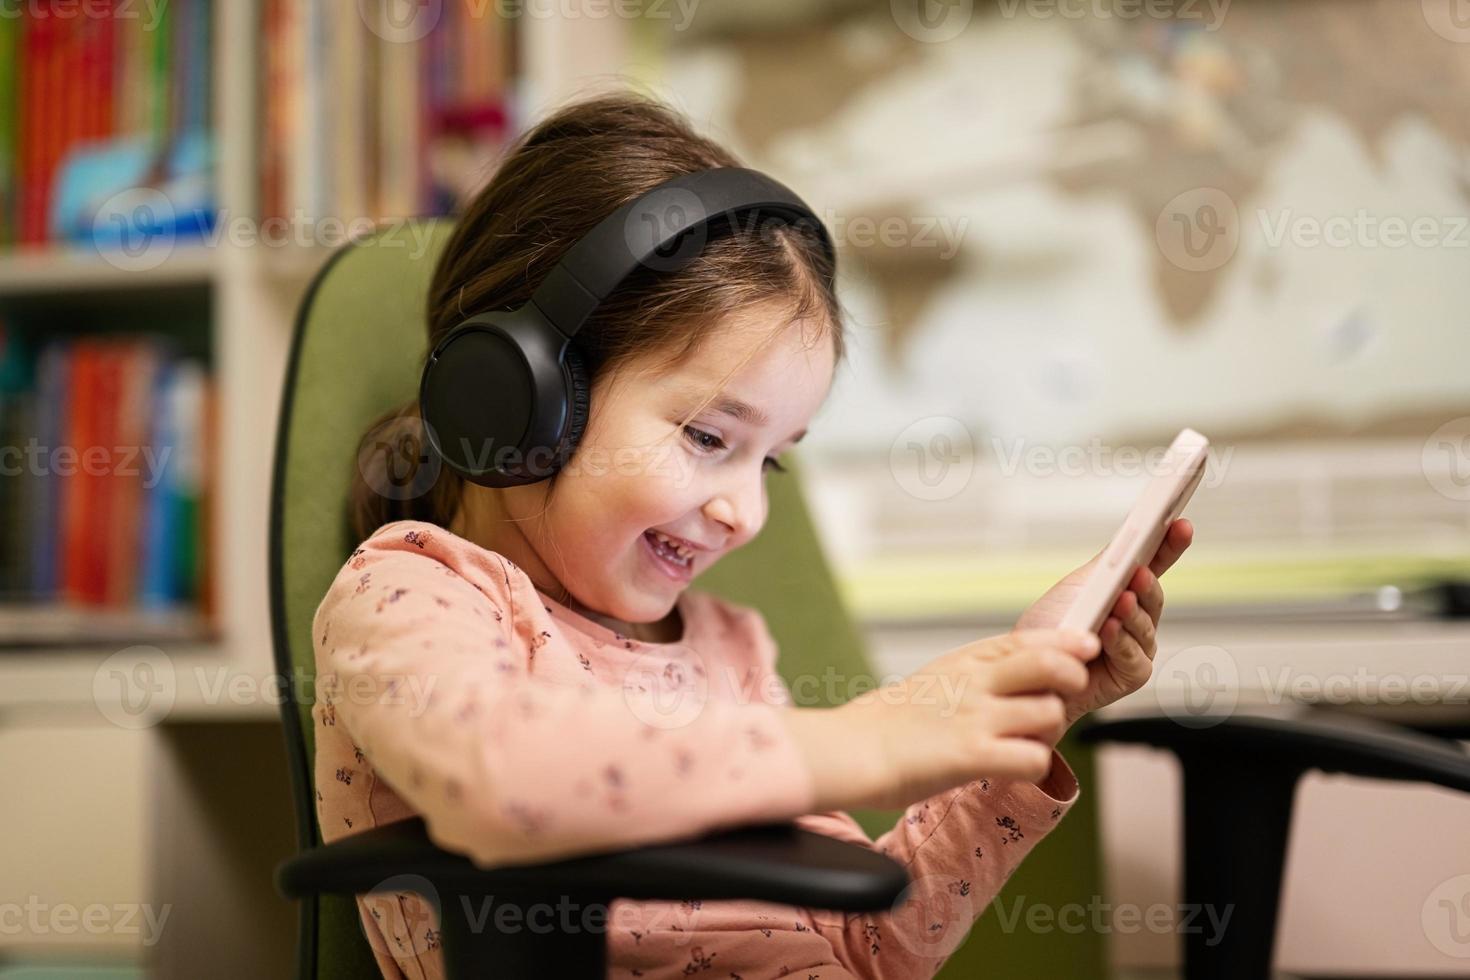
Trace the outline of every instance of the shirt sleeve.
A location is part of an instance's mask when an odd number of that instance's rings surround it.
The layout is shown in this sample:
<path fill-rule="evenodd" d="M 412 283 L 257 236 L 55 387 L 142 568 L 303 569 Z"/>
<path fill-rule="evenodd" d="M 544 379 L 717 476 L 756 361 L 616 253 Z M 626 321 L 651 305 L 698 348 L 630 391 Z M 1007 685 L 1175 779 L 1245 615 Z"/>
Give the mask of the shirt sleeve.
<path fill-rule="evenodd" d="M 960 944 L 1018 866 L 1076 803 L 1081 793 L 1073 770 L 1055 748 L 1049 774 L 1037 784 L 1022 780 L 981 778 L 932 796 L 907 807 L 895 826 L 874 840 L 843 810 L 804 815 L 795 821 L 798 826 L 883 853 L 906 867 L 911 882 L 892 909 L 874 913 L 845 913 L 819 909 L 805 909 L 814 928 L 829 941 L 838 960 L 864 980 L 903 980 L 934 975 Z M 771 700 L 790 704 L 790 696 L 772 663 L 767 685 L 777 691 Z"/>
<path fill-rule="evenodd" d="M 360 549 L 335 581 L 314 616 L 319 698 L 345 728 L 381 777 L 424 818 L 431 840 L 486 867 L 534 862 L 691 836 L 734 825 L 790 819 L 809 810 L 815 799 L 815 784 L 775 704 L 704 698 L 695 711 L 681 710 L 674 725 L 657 701 L 660 692 L 634 684 L 574 683 L 536 676 L 537 653 L 569 642 L 555 633 L 517 630 L 509 563 L 492 552 L 502 587 L 489 574 L 471 581 L 431 554 L 392 547 Z"/>
<path fill-rule="evenodd" d="M 951 789 L 909 806 L 894 827 L 872 841 L 846 812 L 830 812 L 798 818 L 798 825 L 883 852 L 906 867 L 911 883 L 892 908 L 878 913 L 847 913 L 813 910 L 814 925 L 831 943 L 838 956 L 859 977 L 881 980 L 934 975 L 954 952 L 1024 858 L 1053 829 L 1080 796 L 1074 773 L 1059 752 L 1053 749 L 1051 774 L 1039 785 L 1019 780 L 982 778 Z"/>

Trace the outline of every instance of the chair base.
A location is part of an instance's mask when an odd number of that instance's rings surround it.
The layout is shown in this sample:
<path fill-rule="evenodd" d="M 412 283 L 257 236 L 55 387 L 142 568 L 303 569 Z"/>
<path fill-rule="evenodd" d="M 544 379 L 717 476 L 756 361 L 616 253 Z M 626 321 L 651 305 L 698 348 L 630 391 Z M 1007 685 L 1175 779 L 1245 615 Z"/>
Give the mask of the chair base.
<path fill-rule="evenodd" d="M 592 901 L 581 895 L 515 895 L 481 893 L 455 896 L 440 913 L 446 977 L 494 977 L 506 980 L 543 980 L 547 977 L 566 978 L 600 978 L 605 976 L 607 928 L 611 901 Z"/>

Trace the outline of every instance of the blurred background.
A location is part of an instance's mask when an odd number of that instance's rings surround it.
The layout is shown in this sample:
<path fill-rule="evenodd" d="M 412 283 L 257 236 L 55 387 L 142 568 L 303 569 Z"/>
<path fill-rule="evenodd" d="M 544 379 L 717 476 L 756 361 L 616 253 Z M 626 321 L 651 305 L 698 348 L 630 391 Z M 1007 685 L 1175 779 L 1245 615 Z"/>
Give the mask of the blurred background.
<path fill-rule="evenodd" d="M 1169 601 L 1153 680 L 1129 701 L 1176 705 L 1205 667 L 1241 702 L 1324 701 L 1390 716 L 1470 713 L 1470 630 L 1464 618 L 1470 544 L 1470 8 L 1459 0 L 146 0 L 0 0 L 0 774 L 0 964 L 35 957 L 191 976 L 200 952 L 249 941 L 255 976 L 289 960 L 295 921 L 255 858 L 293 848 L 271 692 L 265 541 L 271 448 L 294 314 L 326 256 L 365 228 L 453 211 L 487 179 L 506 143 L 564 101 L 628 85 L 668 100 L 743 159 L 790 185 L 823 216 L 838 243 L 851 354 L 801 451 L 810 502 L 841 587 L 885 672 L 906 674 L 957 643 L 1006 630 L 1026 604 L 1105 545 L 1149 474 L 1149 459 L 1187 425 L 1212 439 L 1211 465 L 1189 509 L 1196 544 L 1164 581 Z M 1470 805 L 1441 791 L 1317 775 L 1305 780 L 1296 817 L 1318 828 L 1291 850 L 1278 955 L 1283 968 L 1314 976 L 1470 976 L 1470 885 L 1447 940 L 1425 923 L 1427 896 L 1470 869 Z M 1100 752 L 1098 795 L 1108 901 L 1140 907 L 1177 901 L 1178 771 L 1164 755 L 1113 747 Z M 167 727 L 106 696 L 108 656 L 137 646 L 167 650 L 177 668 Z M 1175 933 L 1113 928 L 1106 941 L 1117 976 L 1175 976 Z M 240 812 L 260 816 L 253 843 L 232 851 Z M 97 929 L 55 913 L 98 906 Z M 144 916 L 170 908 L 172 929 Z"/>

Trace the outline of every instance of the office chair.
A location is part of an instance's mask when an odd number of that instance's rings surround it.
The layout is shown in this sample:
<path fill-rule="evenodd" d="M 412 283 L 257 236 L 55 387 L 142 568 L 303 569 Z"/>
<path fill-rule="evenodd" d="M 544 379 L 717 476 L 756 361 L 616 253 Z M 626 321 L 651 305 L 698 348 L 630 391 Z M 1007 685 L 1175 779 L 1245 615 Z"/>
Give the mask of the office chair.
<path fill-rule="evenodd" d="M 309 627 L 317 605 L 355 544 L 347 529 L 345 504 L 358 439 L 380 413 L 413 397 L 427 340 L 422 324 L 428 281 L 452 223 L 442 219 L 385 233 L 339 250 L 316 275 L 298 313 L 279 422 L 272 488 L 269 567 L 275 667 L 291 680 L 292 700 L 282 706 L 300 850 L 277 874 L 278 888 L 300 902 L 299 974 L 302 979 L 377 976 L 352 896 L 395 874 L 417 874 L 433 882 L 446 907 L 461 907 L 452 895 L 477 892 L 572 893 L 587 901 L 602 897 L 689 899 L 742 897 L 853 911 L 889 908 L 907 883 L 902 869 L 880 854 L 784 826 L 755 827 L 713 837 L 513 871 L 483 872 L 426 841 L 421 820 L 406 821 L 322 847 L 313 804 L 310 702 L 315 667 Z M 781 652 L 778 668 L 787 681 L 832 670 L 859 690 L 876 685 L 861 633 L 842 602 L 801 496 L 799 459 L 786 475 L 769 479 L 770 515 L 759 537 L 694 580 L 694 587 L 761 610 Z M 1029 971 L 1084 979 L 1105 977 L 1105 951 L 1098 933 L 1062 937 L 1023 931 L 1003 934 L 992 914 L 982 918 L 939 973 L 942 978 Z M 1095 798 L 1085 790 L 1071 813 L 1013 875 L 1005 889 L 1052 905 L 1087 901 L 1100 887 Z M 454 976 L 493 964 L 496 976 L 513 976 L 527 961 L 558 976 L 600 976 L 601 944 L 561 936 L 549 945 L 566 950 L 566 969 L 552 969 L 547 960 L 557 949 L 508 948 L 494 935 L 464 935 L 445 930 L 445 955 Z M 1069 737 L 1060 747 L 1085 788 L 1092 783 L 1092 750 Z M 851 814 L 872 838 L 893 826 L 903 811 L 853 810 Z"/>
<path fill-rule="evenodd" d="M 1470 793 L 1470 755 L 1451 737 L 1470 733 L 1447 725 L 1444 737 L 1378 721 L 1354 712 L 1297 705 L 1181 718 L 1152 714 L 1093 722 L 1079 731 L 1082 741 L 1146 744 L 1175 753 L 1183 775 L 1183 901 L 1188 908 L 1234 909 L 1222 936 L 1211 937 L 1203 930 L 1184 933 L 1184 980 L 1233 980 L 1270 977 L 1284 864 L 1296 785 L 1306 770 L 1427 783 Z"/>

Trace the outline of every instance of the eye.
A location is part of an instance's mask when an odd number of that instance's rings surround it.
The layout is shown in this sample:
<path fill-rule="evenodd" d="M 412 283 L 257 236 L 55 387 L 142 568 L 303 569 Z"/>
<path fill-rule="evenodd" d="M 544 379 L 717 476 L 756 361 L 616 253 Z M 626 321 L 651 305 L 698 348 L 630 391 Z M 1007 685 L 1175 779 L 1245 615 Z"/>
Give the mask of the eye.
<path fill-rule="evenodd" d="M 724 448 L 724 443 L 719 437 L 692 426 L 684 425 L 684 431 L 689 440 L 701 448 L 708 450 L 716 450 Z"/>
<path fill-rule="evenodd" d="M 725 444 L 719 437 L 690 425 L 684 425 L 684 432 L 689 441 L 703 449 L 713 451 L 725 448 Z M 764 460 L 764 466 L 766 470 L 784 473 L 788 471 L 776 458 L 768 457 Z"/>

